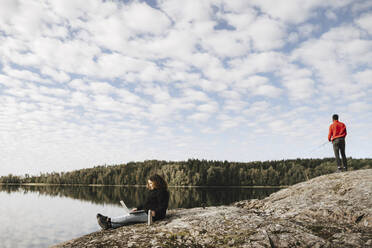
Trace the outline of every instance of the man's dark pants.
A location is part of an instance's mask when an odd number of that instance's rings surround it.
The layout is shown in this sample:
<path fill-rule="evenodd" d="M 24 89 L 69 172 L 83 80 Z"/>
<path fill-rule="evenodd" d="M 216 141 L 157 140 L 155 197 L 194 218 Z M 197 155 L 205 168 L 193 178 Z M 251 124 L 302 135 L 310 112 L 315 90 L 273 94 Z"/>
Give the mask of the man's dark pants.
<path fill-rule="evenodd" d="M 345 153 L 345 138 L 343 137 L 339 137 L 341 138 L 337 138 L 332 141 L 333 145 L 334 152 L 338 168 L 339 169 L 341 169 L 340 153 L 341 153 L 343 168 L 346 172 L 347 168 L 347 161 Z"/>

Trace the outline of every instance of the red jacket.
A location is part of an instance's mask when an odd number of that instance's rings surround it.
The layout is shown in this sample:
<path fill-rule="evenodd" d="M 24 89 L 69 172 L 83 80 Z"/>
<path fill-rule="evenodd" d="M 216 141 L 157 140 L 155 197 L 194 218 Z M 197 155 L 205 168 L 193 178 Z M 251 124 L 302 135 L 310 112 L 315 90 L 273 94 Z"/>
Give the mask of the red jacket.
<path fill-rule="evenodd" d="M 347 133 L 345 124 L 336 120 L 335 119 L 331 125 L 330 125 L 329 129 L 328 140 L 331 141 L 332 141 L 337 138 L 344 137 L 348 134 Z"/>

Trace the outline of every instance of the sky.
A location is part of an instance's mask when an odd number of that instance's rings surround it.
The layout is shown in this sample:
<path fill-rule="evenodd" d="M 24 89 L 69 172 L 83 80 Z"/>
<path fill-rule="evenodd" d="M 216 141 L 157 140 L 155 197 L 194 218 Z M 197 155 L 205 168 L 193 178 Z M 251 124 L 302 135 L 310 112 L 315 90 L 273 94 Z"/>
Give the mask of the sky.
<path fill-rule="evenodd" d="M 347 127 L 346 156 L 356 158 L 372 158 L 372 1 L 364 0 L 249 0 L 153 0 L 149 1 L 53 0 L 0 0 L 0 176 L 11 174 L 18 175 L 56 172 L 153 159 L 178 161 L 190 158 L 247 162 L 301 158 L 321 158 L 334 156 L 327 137 L 332 115 L 336 112 Z"/>

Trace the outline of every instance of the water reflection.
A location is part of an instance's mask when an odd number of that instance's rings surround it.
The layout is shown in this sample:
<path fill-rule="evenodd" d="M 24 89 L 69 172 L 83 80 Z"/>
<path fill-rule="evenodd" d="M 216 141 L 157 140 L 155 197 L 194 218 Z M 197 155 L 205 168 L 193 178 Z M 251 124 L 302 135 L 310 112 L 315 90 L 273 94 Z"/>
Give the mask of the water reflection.
<path fill-rule="evenodd" d="M 56 197 L 67 197 L 98 204 L 109 204 L 120 205 L 119 200 L 124 200 L 128 207 L 134 207 L 139 205 L 145 200 L 146 194 L 146 187 L 137 187 L 101 186 L 62 186 L 50 185 L 46 186 L 22 185 L 1 185 L 0 190 L 9 193 L 22 191 L 25 195 L 30 192 L 37 192 L 38 194 Z M 201 187 L 195 188 L 169 187 L 170 195 L 169 209 L 182 208 L 190 208 L 204 206 L 212 206 L 227 205 L 233 202 L 248 199 L 261 199 L 280 189 L 277 188 L 222 188 L 218 187 L 214 188 L 209 187 L 205 188 Z"/>

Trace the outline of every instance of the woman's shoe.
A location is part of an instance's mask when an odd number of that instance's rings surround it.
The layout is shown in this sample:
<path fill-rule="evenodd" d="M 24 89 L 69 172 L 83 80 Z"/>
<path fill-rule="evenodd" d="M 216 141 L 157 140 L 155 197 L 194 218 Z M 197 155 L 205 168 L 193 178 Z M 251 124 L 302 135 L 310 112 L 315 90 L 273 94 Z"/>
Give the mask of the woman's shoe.
<path fill-rule="evenodd" d="M 98 222 L 98 223 L 102 229 L 106 230 L 112 227 L 111 223 L 108 217 L 102 215 L 98 213 L 96 217 Z"/>

